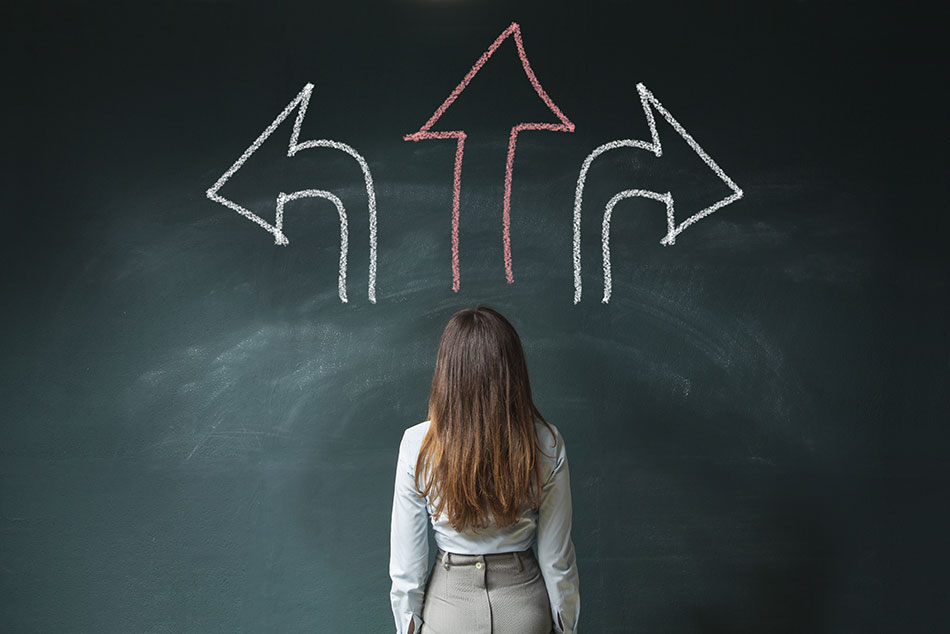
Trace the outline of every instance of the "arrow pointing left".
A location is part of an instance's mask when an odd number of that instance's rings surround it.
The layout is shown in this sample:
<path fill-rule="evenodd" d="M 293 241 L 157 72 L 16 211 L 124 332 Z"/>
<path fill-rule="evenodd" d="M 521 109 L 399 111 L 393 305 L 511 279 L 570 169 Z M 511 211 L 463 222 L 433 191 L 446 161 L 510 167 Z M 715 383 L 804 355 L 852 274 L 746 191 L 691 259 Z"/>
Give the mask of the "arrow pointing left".
<path fill-rule="evenodd" d="M 221 196 L 218 192 L 287 117 L 297 108 L 297 115 L 289 142 L 287 156 L 292 157 L 301 150 L 319 147 L 336 149 L 347 154 L 357 161 L 363 173 L 368 202 L 370 258 L 369 267 L 368 300 L 375 304 L 376 258 L 376 206 L 374 185 L 369 167 L 366 161 L 353 147 L 341 142 L 323 139 L 298 142 L 300 131 L 313 89 L 313 83 L 307 83 L 301 91 L 216 182 L 206 193 L 208 198 L 235 211 L 256 223 L 275 236 L 275 244 L 286 245 L 290 242 L 283 232 L 283 213 L 286 203 L 303 198 L 325 198 L 334 204 L 340 217 L 341 235 L 340 258 L 338 289 L 341 302 L 347 302 L 346 291 L 346 257 L 348 248 L 347 239 L 348 232 L 346 212 L 341 200 L 329 191 L 314 189 L 301 190 L 288 194 L 280 192 L 276 198 L 275 221 L 273 225 L 236 202 Z"/>

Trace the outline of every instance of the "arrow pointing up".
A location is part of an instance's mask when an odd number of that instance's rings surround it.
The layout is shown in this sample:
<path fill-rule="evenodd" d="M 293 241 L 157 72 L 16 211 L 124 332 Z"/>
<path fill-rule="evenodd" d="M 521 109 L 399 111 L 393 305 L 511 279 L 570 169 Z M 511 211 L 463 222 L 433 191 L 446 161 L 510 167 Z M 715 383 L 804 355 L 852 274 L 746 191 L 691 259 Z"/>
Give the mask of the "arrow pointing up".
<path fill-rule="evenodd" d="M 300 131 L 313 89 L 313 84 L 307 83 L 301 91 L 216 182 L 206 193 L 208 198 L 237 212 L 256 223 L 275 236 L 275 244 L 286 245 L 290 242 L 283 232 L 283 212 L 286 203 L 303 198 L 324 198 L 334 203 L 340 217 L 341 239 L 338 290 L 341 301 L 348 302 L 346 297 L 347 218 L 342 202 L 337 196 L 325 190 L 307 189 L 288 194 L 279 192 L 276 202 L 275 221 L 273 225 L 241 205 L 222 196 L 218 192 L 226 183 L 289 115 L 294 109 L 299 107 L 288 146 L 287 156 L 292 157 L 301 150 L 318 147 L 335 149 L 343 152 L 355 159 L 360 166 L 363 174 L 368 200 L 370 254 L 368 296 L 370 302 L 375 304 L 376 254 L 376 206 L 373 182 L 367 162 L 355 149 L 344 143 L 323 139 L 298 142 Z"/>
<path fill-rule="evenodd" d="M 543 130 L 559 132 L 574 132 L 574 125 L 561 111 L 544 90 L 533 71 L 526 55 L 519 25 L 513 22 L 491 45 L 476 62 L 462 80 L 422 127 L 417 132 L 403 136 L 406 141 L 455 138 L 457 142 L 453 178 L 452 239 L 452 255 L 453 291 L 457 292 L 460 286 L 458 233 L 461 184 L 461 172 L 466 134 L 464 130 L 432 131 L 434 125 L 458 97 L 497 49 L 509 36 L 513 36 L 524 72 L 535 91 L 557 119 L 558 123 L 520 122 L 511 128 L 506 161 L 503 210 L 503 232 L 504 254 L 507 283 L 513 283 L 510 238 L 510 203 L 514 157 L 518 134 L 524 130 Z"/>
<path fill-rule="evenodd" d="M 637 88 L 650 131 L 651 141 L 624 139 L 612 141 L 595 148 L 583 161 L 576 187 L 573 224 L 574 300 L 575 305 L 580 301 L 582 288 L 580 250 L 581 212 L 583 193 L 587 174 L 594 160 L 606 152 L 619 148 L 627 147 L 646 150 L 658 157 L 662 156 L 662 147 L 653 113 L 654 108 L 668 122 L 702 160 L 732 191 L 730 195 L 688 217 L 680 223 L 676 224 L 673 198 L 670 192 L 661 193 L 643 189 L 629 189 L 616 194 L 606 205 L 603 222 L 602 243 L 604 278 L 604 292 L 603 303 L 608 303 L 611 291 L 611 273 L 609 243 L 610 220 L 613 209 L 620 200 L 633 197 L 644 197 L 665 203 L 667 215 L 668 233 L 660 242 L 664 245 L 674 245 L 676 236 L 689 226 L 743 196 L 743 192 L 643 84 L 639 83 Z"/>

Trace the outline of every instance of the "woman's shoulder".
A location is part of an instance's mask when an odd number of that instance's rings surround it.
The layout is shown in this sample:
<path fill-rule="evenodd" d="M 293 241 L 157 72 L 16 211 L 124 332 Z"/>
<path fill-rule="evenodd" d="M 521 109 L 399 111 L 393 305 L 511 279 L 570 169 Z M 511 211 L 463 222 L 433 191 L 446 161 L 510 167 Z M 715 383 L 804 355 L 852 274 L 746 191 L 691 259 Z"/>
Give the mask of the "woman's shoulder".
<path fill-rule="evenodd" d="M 542 480 L 546 482 L 564 457 L 564 441 L 558 428 L 553 424 L 538 420 L 535 424 L 536 437 L 538 442 L 536 454 L 541 465 Z"/>
<path fill-rule="evenodd" d="M 553 447 L 563 443 L 563 439 L 559 430 L 553 423 L 537 420 L 535 422 L 535 431 L 538 439 L 544 446 Z"/>
<path fill-rule="evenodd" d="M 403 442 L 409 443 L 415 446 L 420 446 L 430 426 L 430 421 L 426 420 L 410 427 L 406 428 L 403 433 Z"/>
<path fill-rule="evenodd" d="M 557 464 L 561 460 L 565 453 L 565 442 L 558 427 L 551 423 L 548 423 L 538 420 L 535 425 L 536 436 L 538 443 L 539 451 L 542 461 L 549 462 L 553 465 Z"/>

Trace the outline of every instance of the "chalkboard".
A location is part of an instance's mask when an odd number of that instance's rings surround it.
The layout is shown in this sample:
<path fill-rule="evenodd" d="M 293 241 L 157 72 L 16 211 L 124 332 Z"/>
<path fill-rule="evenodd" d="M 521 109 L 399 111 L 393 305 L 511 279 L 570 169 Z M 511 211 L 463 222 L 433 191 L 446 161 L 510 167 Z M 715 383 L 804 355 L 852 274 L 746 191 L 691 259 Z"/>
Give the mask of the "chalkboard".
<path fill-rule="evenodd" d="M 401 431 L 423 420 L 439 334 L 453 311 L 481 303 L 505 313 L 523 337 L 538 407 L 562 431 L 570 455 L 583 632 L 933 632 L 946 630 L 948 386 L 950 374 L 946 180 L 946 12 L 868 3 L 512 3 L 407 1 L 400 2 L 264 3 L 7 4 L 3 10 L 4 87 L 2 424 L 0 428 L 0 631 L 11 633 L 392 632 L 387 564 L 393 474 Z"/>

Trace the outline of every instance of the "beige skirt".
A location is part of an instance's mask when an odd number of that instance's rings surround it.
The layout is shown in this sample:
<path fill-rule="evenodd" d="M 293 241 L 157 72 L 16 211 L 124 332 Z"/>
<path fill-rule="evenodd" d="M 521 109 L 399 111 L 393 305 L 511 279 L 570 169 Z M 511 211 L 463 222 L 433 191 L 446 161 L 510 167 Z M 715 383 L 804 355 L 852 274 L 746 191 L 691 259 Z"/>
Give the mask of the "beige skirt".
<path fill-rule="evenodd" d="M 479 555 L 447 553 L 439 548 L 425 588 L 422 619 L 424 623 L 417 634 L 550 634 L 554 631 L 549 600 L 539 566 L 534 551 L 530 548 L 525 551 Z"/>

